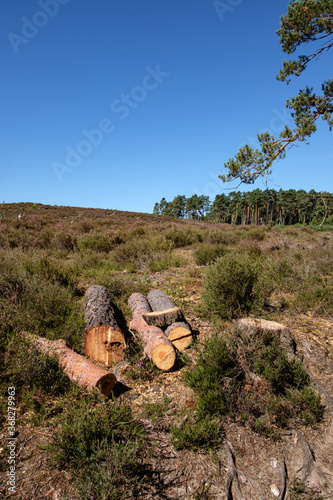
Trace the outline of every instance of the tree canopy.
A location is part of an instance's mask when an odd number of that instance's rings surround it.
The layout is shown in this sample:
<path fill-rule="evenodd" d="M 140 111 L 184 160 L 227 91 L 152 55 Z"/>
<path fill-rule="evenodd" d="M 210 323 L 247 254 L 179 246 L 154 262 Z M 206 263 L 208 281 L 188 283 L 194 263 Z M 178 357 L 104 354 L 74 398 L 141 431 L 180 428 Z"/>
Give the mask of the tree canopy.
<path fill-rule="evenodd" d="M 238 153 L 224 165 L 229 172 L 225 175 L 218 176 L 225 182 L 237 179 L 242 183 L 252 184 L 258 177 L 271 174 L 271 165 L 277 160 L 285 157 L 287 149 L 298 141 L 305 142 L 317 129 L 317 121 L 320 117 L 327 122 L 331 131 L 333 126 L 333 78 L 323 82 L 320 94 L 315 93 L 312 87 L 307 87 L 299 92 L 297 96 L 287 100 L 286 106 L 290 111 L 294 123 L 292 128 L 286 126 L 277 138 L 267 132 L 257 134 L 260 149 L 254 149 L 247 144 L 239 149 Z M 333 0 L 294 0 L 289 2 L 287 14 L 281 16 L 280 28 L 277 32 L 283 51 L 288 54 L 294 53 L 298 48 L 306 46 L 307 54 L 299 56 L 295 59 L 283 61 L 283 66 L 276 78 L 283 82 L 289 83 L 292 76 L 299 76 L 311 62 L 333 47 Z"/>

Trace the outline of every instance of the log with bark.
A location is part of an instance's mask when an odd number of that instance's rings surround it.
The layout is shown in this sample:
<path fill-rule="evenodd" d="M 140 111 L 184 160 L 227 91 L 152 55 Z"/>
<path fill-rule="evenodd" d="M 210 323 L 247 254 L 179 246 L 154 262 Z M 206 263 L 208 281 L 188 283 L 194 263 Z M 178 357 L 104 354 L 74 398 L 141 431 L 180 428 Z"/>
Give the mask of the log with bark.
<path fill-rule="evenodd" d="M 115 318 L 115 312 L 106 289 L 99 285 L 92 285 L 86 292 L 85 315 L 86 328 L 84 342 L 83 354 L 89 358 L 108 367 L 115 365 L 123 360 L 123 352 L 126 345 L 124 336 L 119 327 Z"/>
<path fill-rule="evenodd" d="M 147 298 L 152 312 L 147 312 L 144 316 L 145 321 L 149 324 L 161 327 L 166 327 L 172 324 L 183 320 L 183 316 L 180 308 L 175 306 L 171 299 L 160 289 L 154 289 L 148 294 Z"/>
<path fill-rule="evenodd" d="M 151 311 L 148 301 L 141 293 L 133 293 L 130 297 L 128 302 L 132 312 L 132 319 L 130 323 L 130 329 L 137 333 L 142 340 L 144 345 L 144 352 L 153 363 L 160 369 L 166 371 L 170 370 L 174 365 L 176 359 L 176 355 L 173 346 L 161 329 L 153 325 L 148 325 L 142 316 Z"/>
<path fill-rule="evenodd" d="M 34 345 L 37 351 L 50 356 L 57 355 L 59 360 L 59 364 L 71 381 L 76 383 L 81 387 L 88 391 L 95 387 L 99 389 L 101 393 L 108 397 L 111 393 L 117 381 L 115 375 L 96 365 L 91 361 L 69 348 L 66 344 L 64 340 L 51 341 L 26 332 L 22 332 L 23 336 Z"/>
<path fill-rule="evenodd" d="M 192 343 L 192 334 L 191 329 L 187 323 L 184 320 L 182 312 L 180 308 L 175 306 L 171 299 L 160 289 L 155 289 L 150 292 L 147 297 L 150 306 L 153 312 L 144 314 L 144 318 L 147 323 L 164 328 L 166 327 L 165 334 L 177 349 L 183 351 Z"/>

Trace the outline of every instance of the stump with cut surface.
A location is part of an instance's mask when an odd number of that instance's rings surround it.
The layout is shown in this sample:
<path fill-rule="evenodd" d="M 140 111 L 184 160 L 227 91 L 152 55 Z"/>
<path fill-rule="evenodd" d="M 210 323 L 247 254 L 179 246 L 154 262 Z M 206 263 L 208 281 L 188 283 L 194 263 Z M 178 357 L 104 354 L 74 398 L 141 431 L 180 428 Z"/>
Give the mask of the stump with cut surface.
<path fill-rule="evenodd" d="M 119 327 L 115 318 L 115 313 L 106 289 L 98 285 L 92 285 L 86 292 L 85 314 L 86 330 L 84 341 L 84 347 L 83 351 L 84 355 L 97 362 L 109 367 L 113 366 L 123 360 L 123 351 L 126 345 L 124 336 Z"/>
<path fill-rule="evenodd" d="M 130 323 L 130 329 L 136 332 L 142 340 L 144 345 L 144 352 L 153 363 L 160 369 L 166 371 L 170 370 L 174 365 L 176 359 L 176 355 L 172 344 L 165 335 L 161 329 L 153 325 L 148 325 L 146 321 L 144 320 L 143 315 L 150 312 L 150 307 L 146 298 L 141 293 L 135 293 L 130 296 L 128 303 L 132 311 L 132 319 Z"/>
<path fill-rule="evenodd" d="M 239 328 L 254 332 L 265 331 L 274 332 L 279 338 L 280 342 L 282 346 L 285 350 L 289 360 L 293 358 L 295 354 L 295 342 L 292 337 L 290 330 L 285 326 L 276 322 L 272 321 L 268 321 L 263 319 L 249 318 L 243 318 L 238 321 Z"/>
<path fill-rule="evenodd" d="M 88 391 L 95 387 L 99 389 L 103 395 L 109 397 L 117 381 L 115 375 L 96 365 L 92 362 L 74 351 L 67 346 L 64 340 L 51 341 L 23 331 L 22 335 L 34 345 L 37 351 L 50 356 L 57 355 L 59 359 L 59 364 L 71 381 L 76 383 L 83 388 Z"/>

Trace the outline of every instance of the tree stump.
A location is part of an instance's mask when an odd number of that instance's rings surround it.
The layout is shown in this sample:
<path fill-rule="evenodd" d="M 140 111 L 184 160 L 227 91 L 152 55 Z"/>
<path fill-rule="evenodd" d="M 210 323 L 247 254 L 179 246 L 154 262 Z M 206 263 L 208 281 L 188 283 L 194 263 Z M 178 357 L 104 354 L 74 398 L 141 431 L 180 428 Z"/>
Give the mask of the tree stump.
<path fill-rule="evenodd" d="M 92 285 L 86 292 L 85 314 L 86 330 L 84 340 L 83 354 L 94 361 L 109 367 L 122 361 L 123 359 L 123 351 L 126 345 L 124 336 L 119 327 L 115 318 L 115 314 L 107 291 L 104 287 L 97 285 Z"/>
<path fill-rule="evenodd" d="M 115 375 L 96 365 L 89 360 L 70 349 L 66 344 L 64 340 L 51 341 L 23 331 L 22 335 L 33 344 L 39 352 L 50 356 L 57 355 L 59 359 L 59 364 L 71 381 L 76 383 L 83 388 L 88 391 L 95 387 L 99 389 L 101 393 L 108 397 L 111 393 L 117 381 Z"/>
<path fill-rule="evenodd" d="M 247 318 L 243 318 L 238 321 L 239 328 L 254 332 L 265 331 L 275 332 L 279 337 L 280 342 L 282 346 L 285 350 L 288 358 L 290 360 L 294 357 L 295 353 L 295 342 L 292 337 L 290 330 L 285 326 L 276 322 L 272 321 L 268 321 L 263 319 Z"/>
<path fill-rule="evenodd" d="M 144 352 L 153 363 L 160 369 L 164 371 L 170 370 L 174 365 L 176 359 L 176 355 L 172 344 L 165 335 L 161 329 L 153 325 L 148 325 L 146 321 L 144 320 L 143 315 L 150 312 L 150 307 L 146 298 L 141 293 L 133 293 L 130 297 L 128 302 L 133 315 L 130 325 L 130 329 L 136 332 L 142 340 L 144 345 Z"/>

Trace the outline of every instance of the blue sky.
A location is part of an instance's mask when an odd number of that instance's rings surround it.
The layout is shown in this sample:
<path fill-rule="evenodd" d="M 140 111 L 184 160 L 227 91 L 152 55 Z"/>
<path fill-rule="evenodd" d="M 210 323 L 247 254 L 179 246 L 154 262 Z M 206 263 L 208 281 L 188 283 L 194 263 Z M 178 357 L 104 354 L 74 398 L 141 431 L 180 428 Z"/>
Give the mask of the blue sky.
<path fill-rule="evenodd" d="M 225 186 L 218 178 L 225 162 L 236 154 L 240 145 L 253 141 L 258 131 L 269 129 L 277 135 L 288 119 L 285 107 L 286 99 L 308 84 L 319 90 L 322 80 L 332 77 L 332 53 L 327 53 L 301 76 L 288 86 L 275 79 L 284 58 L 276 33 L 281 14 L 285 13 L 289 2 L 285 0 L 224 0 L 225 12 L 216 8 L 213 1 L 195 0 L 142 1 L 86 0 L 2 0 L 2 15 L 0 20 L 1 98 L 0 201 L 11 202 L 27 201 L 47 204 L 105 208 L 152 213 L 154 203 L 164 197 L 168 200 L 179 194 L 206 194 L 211 198 L 238 183 Z M 325 123 L 321 123 L 309 146 L 304 144 L 290 150 L 286 159 L 276 164 L 269 186 L 276 189 L 311 189 L 333 191 L 333 136 Z M 239 190 L 265 189 L 265 181 L 259 180 L 252 186 L 240 186 Z"/>

